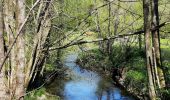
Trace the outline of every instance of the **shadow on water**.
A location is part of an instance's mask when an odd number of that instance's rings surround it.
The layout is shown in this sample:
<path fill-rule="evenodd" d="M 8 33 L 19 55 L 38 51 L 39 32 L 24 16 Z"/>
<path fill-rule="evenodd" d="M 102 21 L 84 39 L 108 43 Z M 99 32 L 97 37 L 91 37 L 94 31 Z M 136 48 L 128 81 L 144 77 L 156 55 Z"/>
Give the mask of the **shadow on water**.
<path fill-rule="evenodd" d="M 113 85 L 109 79 L 102 77 L 96 73 L 94 72 L 83 69 L 80 68 L 75 62 L 77 58 L 77 54 L 70 54 L 72 55 L 68 55 L 65 61 L 65 65 L 69 68 L 70 71 L 66 73 L 71 77 L 71 80 L 65 83 L 64 88 L 63 94 L 64 98 L 64 100 L 135 100 L 130 96 L 129 96 L 126 94 L 121 90 Z"/>

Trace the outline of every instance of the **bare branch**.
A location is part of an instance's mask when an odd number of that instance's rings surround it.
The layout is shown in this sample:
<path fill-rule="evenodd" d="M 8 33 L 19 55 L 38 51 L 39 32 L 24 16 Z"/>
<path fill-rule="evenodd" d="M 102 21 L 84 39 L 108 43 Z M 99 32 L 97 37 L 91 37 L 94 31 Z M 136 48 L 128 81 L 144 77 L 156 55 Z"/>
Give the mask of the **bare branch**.
<path fill-rule="evenodd" d="M 76 41 L 72 42 L 74 41 L 67 43 L 67 44 L 63 46 L 50 48 L 49 51 L 51 51 L 59 49 L 63 49 L 71 46 L 84 44 L 89 43 L 93 43 L 101 41 L 112 40 L 118 38 L 123 38 L 121 37 L 136 35 L 145 33 L 144 32 L 144 30 L 142 30 L 129 34 L 124 34 L 113 36 L 114 37 L 101 38 L 94 40 L 87 40 L 89 41 L 85 40 L 84 41 L 80 39 L 81 40 Z M 161 24 L 160 25 L 153 29 L 150 29 L 153 31 L 158 29 L 168 24 L 170 24 L 170 22 L 165 22 Z"/>
<path fill-rule="evenodd" d="M 30 16 L 32 11 L 37 5 L 41 0 L 37 0 L 32 7 L 28 13 L 24 21 L 19 29 L 19 32 L 18 30 L 17 35 L 12 44 L 5 56 L 4 60 L 3 60 L 1 65 L 0 66 L 0 73 L 2 69 L 2 68 L 5 63 L 5 62 L 7 59 L 12 49 L 18 38 L 21 33 L 21 32 L 25 25 L 28 20 L 29 16 Z"/>

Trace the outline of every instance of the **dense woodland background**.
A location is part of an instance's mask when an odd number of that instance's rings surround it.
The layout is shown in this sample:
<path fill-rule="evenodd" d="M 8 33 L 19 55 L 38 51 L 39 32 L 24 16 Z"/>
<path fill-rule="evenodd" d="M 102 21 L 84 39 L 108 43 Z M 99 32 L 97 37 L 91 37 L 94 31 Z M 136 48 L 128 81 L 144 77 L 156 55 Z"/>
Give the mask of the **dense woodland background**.
<path fill-rule="evenodd" d="M 170 24 L 170 0 L 0 0 L 0 78 L 0 100 L 29 99 L 31 98 L 30 94 L 34 93 L 33 83 L 43 77 L 47 77 L 43 81 L 42 86 L 35 91 L 37 91 L 45 86 L 49 77 L 47 73 L 55 72 L 55 74 L 60 74 L 64 75 L 65 70 L 62 64 L 64 57 L 67 53 L 72 51 L 76 52 L 80 50 L 82 51 L 79 55 L 78 63 L 88 69 L 92 70 L 96 70 L 105 74 L 110 74 L 115 82 L 131 93 L 142 99 L 149 99 L 154 100 L 158 99 L 167 100 L 170 98 Z M 95 65 L 97 67 L 91 67 Z"/>

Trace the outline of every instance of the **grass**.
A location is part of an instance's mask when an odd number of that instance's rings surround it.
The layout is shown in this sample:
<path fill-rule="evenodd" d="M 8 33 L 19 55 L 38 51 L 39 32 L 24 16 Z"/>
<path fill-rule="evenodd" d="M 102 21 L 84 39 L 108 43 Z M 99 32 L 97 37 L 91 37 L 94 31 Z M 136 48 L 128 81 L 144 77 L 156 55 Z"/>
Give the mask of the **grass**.
<path fill-rule="evenodd" d="M 131 47 L 122 47 L 118 45 L 115 45 L 113 48 L 113 54 L 109 56 L 100 52 L 97 48 L 86 52 L 82 52 L 79 56 L 79 60 L 80 64 L 81 65 L 85 68 L 93 70 L 96 70 L 100 72 L 106 70 L 106 73 L 112 73 L 112 71 L 111 69 L 115 67 L 119 68 L 122 67 L 126 67 L 126 71 L 124 75 L 124 84 L 127 88 L 128 89 L 139 95 L 146 94 L 148 93 L 147 82 L 147 72 L 145 64 L 145 52 L 144 48 L 141 50 L 139 50 L 139 48 L 133 44 L 132 45 Z M 170 43 L 169 39 L 161 39 L 161 49 L 163 65 L 167 70 L 166 77 L 167 80 L 170 84 Z M 164 90 L 164 89 L 160 91 L 162 98 L 165 97 L 169 97 L 170 91 L 170 90 Z M 110 58 L 111 56 L 111 60 Z"/>
<path fill-rule="evenodd" d="M 168 84 L 170 84 L 170 39 L 161 39 L 160 43 L 161 41 L 161 48 L 162 62 L 164 68 L 166 72 L 165 75 L 166 81 L 167 79 Z M 170 94 L 170 90 L 165 91 L 167 92 L 163 91 L 165 93 L 169 92 Z"/>
<path fill-rule="evenodd" d="M 38 90 L 35 90 L 31 92 L 24 97 L 24 100 L 61 100 L 60 97 L 53 95 L 51 95 L 47 93 L 45 88 L 42 88 Z"/>

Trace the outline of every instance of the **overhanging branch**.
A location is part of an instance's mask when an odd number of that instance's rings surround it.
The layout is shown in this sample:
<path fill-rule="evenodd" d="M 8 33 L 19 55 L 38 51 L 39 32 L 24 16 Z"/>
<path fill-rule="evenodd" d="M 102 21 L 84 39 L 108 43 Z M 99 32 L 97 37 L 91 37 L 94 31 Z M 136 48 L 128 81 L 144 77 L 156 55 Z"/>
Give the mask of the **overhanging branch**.
<path fill-rule="evenodd" d="M 138 31 L 130 34 L 123 34 L 111 37 L 104 38 L 100 38 L 95 40 L 86 40 L 76 41 L 71 43 L 67 43 L 66 45 L 58 47 L 51 48 L 48 50 L 52 51 L 50 50 L 63 49 L 71 46 L 84 44 L 89 43 L 93 43 L 101 41 L 112 40 L 118 38 L 124 37 L 127 36 L 136 35 L 144 33 L 143 29 L 142 31 Z"/>
<path fill-rule="evenodd" d="M 142 30 L 129 34 L 123 34 L 111 37 L 104 38 L 100 38 L 95 40 L 81 40 L 80 42 L 80 40 L 73 42 L 67 43 L 66 45 L 58 47 L 52 47 L 48 50 L 51 51 L 59 49 L 63 49 L 71 46 L 84 44 L 89 43 L 93 43 L 101 41 L 112 40 L 116 39 L 117 38 L 121 38 L 127 36 L 137 35 L 145 33 L 144 32 L 144 30 Z M 160 25 L 155 27 L 156 28 L 150 29 L 153 31 L 158 29 L 168 24 L 170 24 L 170 22 L 165 22 L 161 24 Z"/>

